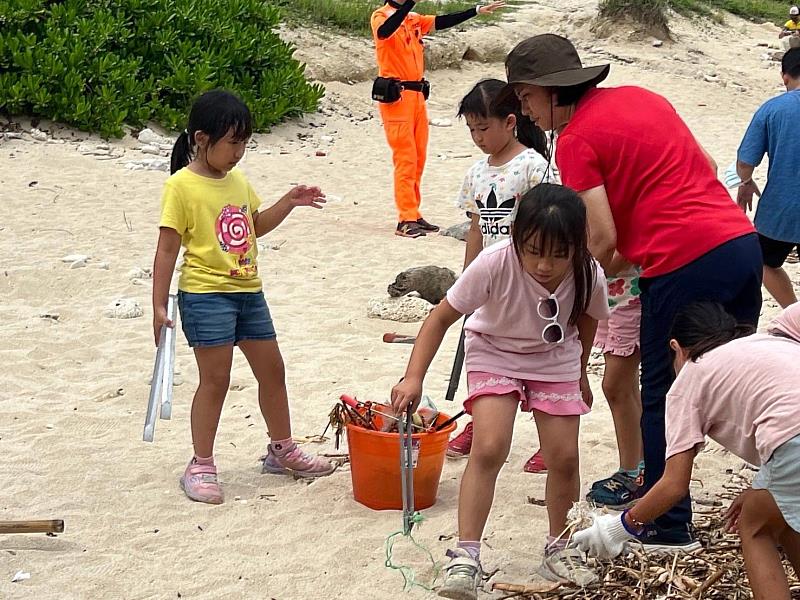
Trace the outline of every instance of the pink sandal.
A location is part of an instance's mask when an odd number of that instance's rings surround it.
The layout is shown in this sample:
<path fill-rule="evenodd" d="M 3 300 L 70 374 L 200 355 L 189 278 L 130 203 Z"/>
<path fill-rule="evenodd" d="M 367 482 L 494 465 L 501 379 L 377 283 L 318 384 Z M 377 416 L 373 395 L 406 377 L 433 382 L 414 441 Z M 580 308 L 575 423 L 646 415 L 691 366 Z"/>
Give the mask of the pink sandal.
<path fill-rule="evenodd" d="M 297 445 L 293 444 L 289 450 L 280 456 L 275 453 L 270 445 L 263 462 L 262 473 L 279 474 L 291 474 L 303 478 L 313 478 L 325 476 L 334 472 L 336 468 L 335 464 L 319 456 L 313 456 L 302 451 Z"/>
<path fill-rule="evenodd" d="M 217 477 L 217 470 L 215 465 L 207 465 L 195 463 L 193 459 L 187 466 L 184 474 L 180 480 L 180 485 L 187 496 L 194 501 L 212 504 L 219 504 L 223 503 L 223 495 Z"/>

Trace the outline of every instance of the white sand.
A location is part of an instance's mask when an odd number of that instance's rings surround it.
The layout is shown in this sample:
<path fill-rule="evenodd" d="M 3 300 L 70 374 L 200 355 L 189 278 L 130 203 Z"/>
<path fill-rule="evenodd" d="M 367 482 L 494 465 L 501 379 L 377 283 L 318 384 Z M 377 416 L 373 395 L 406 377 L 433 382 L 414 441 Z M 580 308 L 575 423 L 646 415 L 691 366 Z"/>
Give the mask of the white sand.
<path fill-rule="evenodd" d="M 4 211 L 0 221 L 0 318 L 5 336 L 0 352 L 0 479 L 3 485 L 0 519 L 64 518 L 67 531 L 55 539 L 39 535 L 0 537 L 0 597 L 33 599 L 168 598 L 396 598 L 401 592 L 401 576 L 384 568 L 384 538 L 401 526 L 399 512 L 374 513 L 353 501 L 348 468 L 309 485 L 284 476 L 261 476 L 258 459 L 267 444 L 251 373 L 238 353 L 215 450 L 227 502 L 216 508 L 187 501 L 176 483 L 191 452 L 188 413 L 197 378 L 193 356 L 179 332 L 173 421 L 157 423 L 155 444 L 140 441 L 153 358 L 149 280 L 137 286 L 126 277 L 131 268 L 152 266 L 163 172 L 125 170 L 124 161 L 142 157 L 131 139 L 111 144 L 126 157 L 104 161 L 77 153 L 76 144 L 54 145 L 35 142 L 26 139 L 0 141 L 0 186 Z M 462 242 L 436 235 L 414 241 L 395 238 L 388 149 L 369 97 L 369 83 L 330 83 L 325 107 L 333 113 L 306 118 L 320 127 L 291 123 L 259 137 L 243 166 L 265 201 L 274 201 L 295 182 L 315 183 L 342 199 L 322 211 L 300 210 L 265 240 L 260 266 L 286 362 L 295 436 L 320 434 L 338 394 L 385 400 L 390 387 L 402 374 L 410 347 L 381 343 L 383 332 L 415 333 L 418 326 L 366 319 L 367 299 L 382 295 L 397 272 L 411 266 L 434 264 L 459 270 L 463 256 Z M 666 94 L 723 168 L 729 164 L 754 108 L 779 89 L 779 66 L 762 69 L 756 42 L 775 42 L 774 31 L 730 18 L 728 27 L 677 21 L 678 43 L 658 48 L 622 39 L 594 42 L 587 27 L 566 14 L 587 13 L 585 3 L 572 2 L 560 9 L 536 3 L 485 36 L 507 35 L 506 43 L 551 27 L 605 50 L 584 62 L 604 62 L 609 52 L 634 61 L 628 66 L 615 61 L 609 84 L 636 83 Z M 544 498 L 544 477 L 522 474 L 522 464 L 537 445 L 534 423 L 520 414 L 512 454 L 498 481 L 496 503 L 485 532 L 484 562 L 488 570 L 502 569 L 504 580 L 530 581 L 539 558 L 546 524 L 545 508 L 527 503 L 527 497 Z M 423 208 L 427 219 L 445 226 L 463 220 L 452 201 L 467 167 L 479 156 L 463 124 L 432 129 Z M 617 467 L 612 421 L 595 376 L 596 410 L 584 420 L 581 443 L 583 487 Z M 424 512 L 427 520 L 417 536 L 440 559 L 456 532 L 457 487 L 465 461 L 447 462 L 435 506 Z M 435 92 L 429 107 L 433 117 L 452 118 L 459 97 L 480 77 L 503 75 L 502 64 L 465 63 L 462 69 L 430 72 Z M 453 327 L 431 370 L 426 390 L 448 413 L 459 410 L 442 400 L 458 336 Z M 727 467 L 738 471 L 742 461 L 712 448 L 698 460 L 697 476 L 709 491 L 718 489 Z M 115 320 L 102 317 L 103 307 L 118 297 L 135 298 L 145 310 L 143 319 Z M 73 270 L 59 260 L 70 253 L 91 255 L 87 267 Z M 400 542 L 400 560 L 421 567 L 424 558 Z M 29 581 L 10 583 L 18 569 L 32 573 Z M 716 72 L 727 87 L 697 77 Z M 347 53 L 330 43 L 328 51 L 346 62 Z M 305 446 L 310 451 L 333 451 L 330 443 Z M 765 317 L 776 313 L 775 302 L 765 301 Z M 61 313 L 57 322 L 39 316 L 46 312 Z M 318 141 L 323 134 L 335 137 L 333 144 Z M 733 91 L 733 80 L 748 90 Z M 303 143 L 296 133 L 313 136 Z"/>

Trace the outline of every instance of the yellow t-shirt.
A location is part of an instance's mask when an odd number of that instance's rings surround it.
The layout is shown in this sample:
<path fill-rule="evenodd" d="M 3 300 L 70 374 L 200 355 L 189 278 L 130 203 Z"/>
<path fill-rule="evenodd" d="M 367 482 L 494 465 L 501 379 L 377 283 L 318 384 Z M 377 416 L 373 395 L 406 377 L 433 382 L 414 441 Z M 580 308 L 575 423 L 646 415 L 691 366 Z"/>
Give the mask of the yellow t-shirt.
<path fill-rule="evenodd" d="M 160 226 L 173 229 L 180 234 L 185 251 L 178 288 L 183 291 L 194 293 L 229 292 L 256 292 L 261 290 L 261 281 L 258 275 L 256 238 L 253 215 L 260 205 L 260 200 L 241 171 L 234 169 L 221 179 L 207 178 L 184 167 L 168 179 L 163 190 Z"/>
<path fill-rule="evenodd" d="M 784 28 L 785 29 L 792 31 L 800 31 L 800 21 L 796 22 L 790 19 L 790 20 L 785 23 Z"/>

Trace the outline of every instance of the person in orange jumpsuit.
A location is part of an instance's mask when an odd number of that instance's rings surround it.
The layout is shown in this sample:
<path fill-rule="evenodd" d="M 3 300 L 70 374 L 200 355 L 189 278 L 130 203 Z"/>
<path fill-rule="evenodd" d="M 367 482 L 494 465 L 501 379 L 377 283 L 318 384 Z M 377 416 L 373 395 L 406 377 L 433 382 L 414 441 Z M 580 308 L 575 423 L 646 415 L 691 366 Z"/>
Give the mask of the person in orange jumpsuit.
<path fill-rule="evenodd" d="M 394 169 L 394 194 L 399 216 L 395 234 L 400 236 L 416 238 L 439 229 L 422 218 L 419 209 L 421 201 L 420 183 L 425 164 L 428 138 L 428 120 L 425 104 L 430 86 L 424 79 L 423 37 L 433 30 L 440 30 L 457 25 L 479 14 L 488 14 L 504 6 L 505 1 L 496 1 L 484 6 L 480 5 L 463 12 L 437 16 L 412 13 L 415 0 L 387 0 L 386 4 L 372 13 L 371 26 L 376 48 L 379 78 L 399 80 L 401 87 L 400 98 L 393 102 L 380 102 L 379 107 L 387 140 L 392 150 Z"/>

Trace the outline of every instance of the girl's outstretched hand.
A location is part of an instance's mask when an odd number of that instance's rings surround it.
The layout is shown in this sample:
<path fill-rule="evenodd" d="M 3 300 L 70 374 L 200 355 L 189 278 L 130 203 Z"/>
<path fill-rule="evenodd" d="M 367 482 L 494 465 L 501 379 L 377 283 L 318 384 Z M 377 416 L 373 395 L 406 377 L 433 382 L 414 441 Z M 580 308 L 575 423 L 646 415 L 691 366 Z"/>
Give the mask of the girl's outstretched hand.
<path fill-rule="evenodd" d="M 165 324 L 167 327 L 174 328 L 174 323 L 168 318 L 166 307 L 161 307 L 154 310 L 153 324 L 155 345 L 158 346 L 162 328 Z"/>
<path fill-rule="evenodd" d="M 478 14 L 490 14 L 506 6 L 506 2 L 503 0 L 499 0 L 490 3 L 486 5 L 482 5 L 478 11 Z"/>
<path fill-rule="evenodd" d="M 299 185 L 291 189 L 284 197 L 293 207 L 310 206 L 318 209 L 322 209 L 322 204 L 326 203 L 326 197 L 319 187 L 311 187 L 303 185 Z"/>
<path fill-rule="evenodd" d="M 422 381 L 417 381 L 406 377 L 393 387 L 391 393 L 391 404 L 396 415 L 403 414 L 409 405 L 411 405 L 414 413 L 415 412 L 421 400 L 422 394 Z"/>

